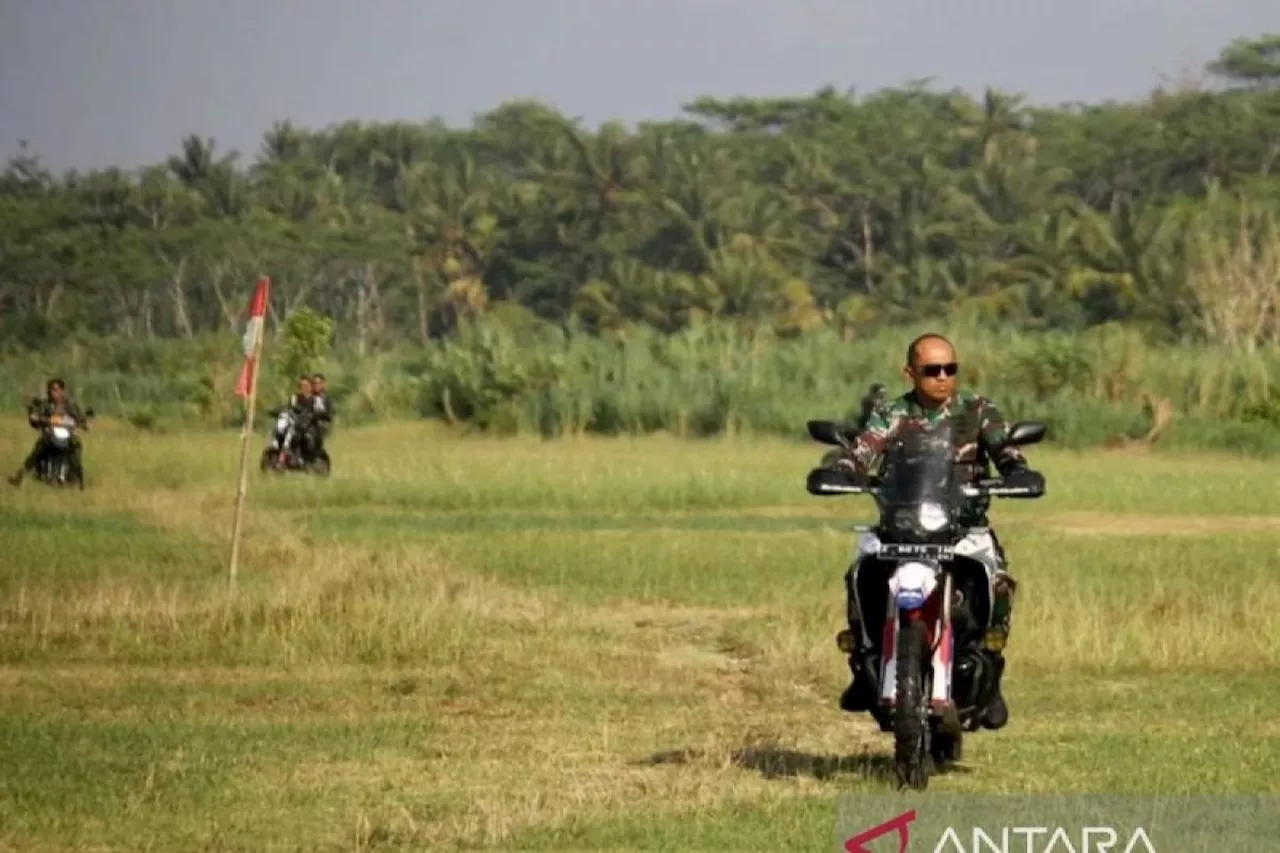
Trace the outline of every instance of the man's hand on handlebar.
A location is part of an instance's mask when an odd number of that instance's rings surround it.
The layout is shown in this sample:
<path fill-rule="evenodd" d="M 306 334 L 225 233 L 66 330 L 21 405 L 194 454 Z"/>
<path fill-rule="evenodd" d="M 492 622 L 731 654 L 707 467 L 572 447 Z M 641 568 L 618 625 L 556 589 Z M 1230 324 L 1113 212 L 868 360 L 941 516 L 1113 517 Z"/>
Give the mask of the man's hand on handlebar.
<path fill-rule="evenodd" d="M 838 464 L 832 467 L 820 467 L 811 470 L 807 476 L 806 487 L 811 494 L 828 494 L 850 488 L 864 489 L 873 485 L 872 481 L 864 474 L 856 470 L 850 466 Z"/>
<path fill-rule="evenodd" d="M 1045 486 L 1045 481 L 1043 475 L 1032 469 L 1025 467 L 1021 467 L 1012 471 L 1003 478 L 1002 487 L 1012 489 L 1024 489 L 1036 493 L 1043 493 Z"/>

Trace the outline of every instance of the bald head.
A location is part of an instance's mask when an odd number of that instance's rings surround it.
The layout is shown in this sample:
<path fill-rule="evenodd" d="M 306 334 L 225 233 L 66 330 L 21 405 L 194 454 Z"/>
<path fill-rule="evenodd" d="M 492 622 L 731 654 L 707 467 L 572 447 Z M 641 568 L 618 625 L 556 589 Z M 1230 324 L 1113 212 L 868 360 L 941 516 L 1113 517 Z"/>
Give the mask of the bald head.
<path fill-rule="evenodd" d="M 917 399 L 924 405 L 932 407 L 940 406 L 952 397 L 955 391 L 955 378 L 958 368 L 954 347 L 944 336 L 932 333 L 921 336 L 912 341 L 907 350 L 907 361 L 903 372 L 912 384 Z"/>
<path fill-rule="evenodd" d="M 945 346 L 951 353 L 951 357 L 954 358 L 954 347 L 946 337 L 936 333 L 925 333 L 912 340 L 907 348 L 905 364 L 909 367 L 913 367 L 921 363 L 920 349 L 926 346 L 935 345 L 939 343 Z"/>

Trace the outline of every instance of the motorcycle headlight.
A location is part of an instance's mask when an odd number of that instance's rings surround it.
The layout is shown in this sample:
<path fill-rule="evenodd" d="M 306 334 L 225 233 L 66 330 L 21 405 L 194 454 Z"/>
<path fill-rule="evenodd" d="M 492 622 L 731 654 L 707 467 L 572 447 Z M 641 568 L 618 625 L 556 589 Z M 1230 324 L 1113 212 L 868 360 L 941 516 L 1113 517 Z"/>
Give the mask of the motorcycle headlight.
<path fill-rule="evenodd" d="M 948 523 L 949 519 L 946 511 L 941 505 L 931 502 L 920 504 L 918 521 L 922 529 L 930 533 L 942 530 Z"/>
<path fill-rule="evenodd" d="M 61 426 L 53 426 L 52 433 L 55 438 L 61 441 L 66 441 L 70 435 L 70 431 L 67 427 Z"/>

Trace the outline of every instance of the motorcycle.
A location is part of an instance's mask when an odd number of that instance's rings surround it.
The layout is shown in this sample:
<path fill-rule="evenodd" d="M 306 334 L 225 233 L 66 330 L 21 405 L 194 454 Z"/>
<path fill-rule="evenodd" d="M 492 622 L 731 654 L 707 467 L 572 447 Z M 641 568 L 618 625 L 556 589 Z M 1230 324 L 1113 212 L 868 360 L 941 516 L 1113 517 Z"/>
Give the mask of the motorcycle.
<path fill-rule="evenodd" d="M 278 473 L 289 471 L 303 471 L 328 476 L 331 470 L 331 464 L 327 452 L 322 451 L 319 455 L 313 458 L 308 458 L 301 452 L 299 432 L 302 428 L 292 410 L 285 408 L 270 412 L 275 418 L 270 444 L 263 450 L 260 462 L 260 468 L 262 472 L 272 471 Z"/>
<path fill-rule="evenodd" d="M 42 450 L 37 460 L 36 473 L 38 479 L 48 485 L 58 487 L 76 483 L 82 491 L 85 485 L 83 466 L 76 464 L 72 452 L 72 439 L 80 426 L 70 414 L 54 413 L 42 429 L 44 440 Z M 84 412 L 86 422 L 95 415 L 91 407 Z"/>
<path fill-rule="evenodd" d="M 883 475 L 856 486 L 845 471 L 820 467 L 809 474 L 807 490 L 814 495 L 867 494 L 874 496 L 880 513 L 877 525 L 854 527 L 859 534 L 848 575 L 850 628 L 840 632 L 836 642 L 845 655 L 862 654 L 862 669 L 870 678 L 877 700 L 869 711 L 882 730 L 894 734 L 894 768 L 900 786 L 925 790 L 931 770 L 961 758 L 964 731 L 975 732 L 996 688 L 995 653 L 1003 649 L 1004 634 L 993 617 L 995 572 L 1003 567 L 1003 556 L 988 528 L 963 527 L 957 520 L 966 499 L 977 497 L 1039 498 L 1044 490 L 1004 487 L 1000 479 L 985 479 L 971 486 L 955 477 L 952 424 L 946 419 L 936 425 L 907 430 L 886 448 Z M 808 421 L 808 431 L 814 440 L 851 450 L 851 442 L 839 424 L 828 421 Z M 1027 421 L 1011 426 L 1006 445 L 1030 445 L 1042 440 L 1047 430 L 1043 423 Z M 878 634 L 881 639 L 878 653 L 870 639 Z"/>

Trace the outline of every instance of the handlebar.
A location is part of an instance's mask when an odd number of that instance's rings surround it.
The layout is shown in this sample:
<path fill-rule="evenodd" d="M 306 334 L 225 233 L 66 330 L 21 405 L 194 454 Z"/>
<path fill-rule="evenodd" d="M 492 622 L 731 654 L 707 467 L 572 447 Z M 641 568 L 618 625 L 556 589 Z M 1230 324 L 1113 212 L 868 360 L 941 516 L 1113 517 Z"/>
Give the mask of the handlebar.
<path fill-rule="evenodd" d="M 961 490 L 964 497 L 1038 497 L 1042 492 L 1024 487 L 1005 487 L 1001 479 L 981 480 L 976 486 L 963 486 Z M 856 486 L 824 482 L 817 484 L 817 492 L 828 494 L 880 495 L 880 487 L 876 485 Z"/>

